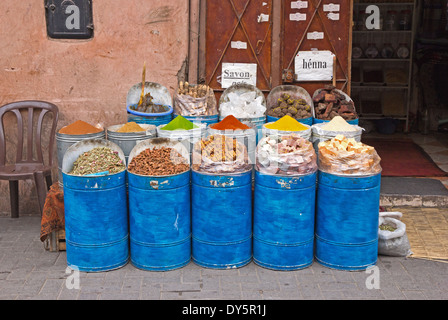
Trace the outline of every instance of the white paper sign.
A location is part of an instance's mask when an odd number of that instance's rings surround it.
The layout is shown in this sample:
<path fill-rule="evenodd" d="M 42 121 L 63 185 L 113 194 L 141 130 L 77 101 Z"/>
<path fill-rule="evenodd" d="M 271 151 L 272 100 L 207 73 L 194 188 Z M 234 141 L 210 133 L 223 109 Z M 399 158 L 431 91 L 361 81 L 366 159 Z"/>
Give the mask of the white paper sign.
<path fill-rule="evenodd" d="M 319 40 L 324 39 L 324 32 L 319 32 L 315 31 L 313 32 L 307 33 L 307 39 L 310 40 Z"/>
<path fill-rule="evenodd" d="M 222 63 L 221 86 L 223 88 L 227 88 L 235 84 L 240 83 L 245 83 L 250 84 L 256 86 L 257 74 L 257 64 L 233 63 Z"/>
<path fill-rule="evenodd" d="M 290 21 L 306 21 L 306 15 L 307 17 L 306 13 L 291 13 L 290 16 Z"/>
<path fill-rule="evenodd" d="M 237 41 L 231 41 L 231 48 L 236 49 L 247 49 L 247 42 Z"/>
<path fill-rule="evenodd" d="M 265 14 L 260 14 L 257 19 L 258 24 L 259 23 L 264 22 L 269 22 L 269 15 Z"/>
<path fill-rule="evenodd" d="M 334 54 L 330 51 L 300 51 L 297 55 L 295 59 L 295 77 L 297 81 L 331 81 L 333 78 L 333 60 Z"/>
<path fill-rule="evenodd" d="M 330 3 L 331 4 L 327 4 L 323 6 L 323 11 L 326 12 L 340 11 L 340 4 L 336 4 Z"/>
<path fill-rule="evenodd" d="M 339 13 L 335 13 L 331 12 L 327 14 L 327 16 L 329 20 L 338 21 L 340 19 L 340 15 Z"/>
<path fill-rule="evenodd" d="M 291 4 L 291 9 L 297 9 L 308 8 L 308 1 L 292 1 Z"/>

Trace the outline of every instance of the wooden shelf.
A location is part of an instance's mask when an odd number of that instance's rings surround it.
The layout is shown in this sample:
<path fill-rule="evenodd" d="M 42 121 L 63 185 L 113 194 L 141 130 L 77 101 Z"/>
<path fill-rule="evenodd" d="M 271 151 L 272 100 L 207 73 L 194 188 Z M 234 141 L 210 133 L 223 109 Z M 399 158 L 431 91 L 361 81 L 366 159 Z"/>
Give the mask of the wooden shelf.
<path fill-rule="evenodd" d="M 367 61 L 372 62 L 370 61 L 379 62 L 408 62 L 409 64 L 410 59 L 389 58 L 388 58 L 360 58 L 356 59 L 352 59 L 353 62 L 363 62 Z"/>
<path fill-rule="evenodd" d="M 389 2 L 375 3 L 369 2 L 371 3 L 363 2 L 357 2 L 353 4 L 359 6 L 377 5 L 380 6 L 413 6 L 414 4 L 414 2 Z"/>
<path fill-rule="evenodd" d="M 360 72 L 358 82 L 351 82 L 351 88 L 356 94 L 358 99 L 369 97 L 375 101 L 377 98 L 381 109 L 375 105 L 366 105 L 365 111 L 376 112 L 374 113 L 366 114 L 362 112 L 363 107 L 361 101 L 359 103 L 360 111 L 359 109 L 360 119 L 371 120 L 390 118 L 407 121 L 405 127 L 409 130 L 409 115 L 411 96 L 411 86 L 412 80 L 415 33 L 417 23 L 418 9 L 415 1 L 409 1 L 402 2 L 384 2 L 380 3 L 366 2 L 358 2 L 353 4 L 354 12 L 361 10 L 370 5 L 374 5 L 379 7 L 383 14 L 390 9 L 399 10 L 412 9 L 412 30 L 353 30 L 353 43 L 370 41 L 380 45 L 380 42 L 393 42 L 398 39 L 408 44 L 410 53 L 409 58 L 405 59 L 395 58 L 376 58 L 372 59 L 368 58 L 351 59 L 352 67 L 352 71 Z M 390 105 L 383 101 L 382 99 L 391 95 L 403 96 L 403 102 L 405 109 L 404 114 L 396 115 L 385 115 L 384 112 L 388 113 L 396 112 L 401 114 L 401 110 L 383 110 Z M 394 65 L 406 73 L 406 78 L 401 79 L 403 83 L 394 83 L 390 84 L 383 82 L 386 78 L 384 75 L 385 69 L 394 68 Z M 364 81 L 363 72 L 369 69 L 383 69 L 383 78 L 371 78 L 382 81 L 375 83 L 369 83 Z"/>
<path fill-rule="evenodd" d="M 388 89 L 399 90 L 401 89 L 406 90 L 408 89 L 408 85 L 352 85 L 351 88 L 354 89 Z"/>
<path fill-rule="evenodd" d="M 412 30 L 396 30 L 392 31 L 384 30 L 365 30 L 367 31 L 361 30 L 355 30 L 354 29 L 353 34 L 386 34 L 395 33 L 412 34 Z"/>

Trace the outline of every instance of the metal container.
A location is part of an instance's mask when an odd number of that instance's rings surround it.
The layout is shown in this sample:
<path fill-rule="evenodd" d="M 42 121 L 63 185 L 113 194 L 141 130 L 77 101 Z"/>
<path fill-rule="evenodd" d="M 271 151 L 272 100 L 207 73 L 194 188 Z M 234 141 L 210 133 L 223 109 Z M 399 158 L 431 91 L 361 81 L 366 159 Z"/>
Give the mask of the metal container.
<path fill-rule="evenodd" d="M 178 141 L 182 143 L 187 149 L 190 155 L 190 161 L 191 159 L 191 155 L 193 150 L 194 144 L 202 138 L 207 137 L 207 128 L 204 122 L 201 124 L 197 124 L 198 128 L 187 130 L 165 130 L 161 129 L 166 125 L 161 125 L 157 127 L 157 136 L 161 138 L 166 138 L 174 141 Z"/>
<path fill-rule="evenodd" d="M 295 134 L 309 141 L 311 140 L 312 132 L 310 125 L 302 124 L 308 128 L 306 130 L 298 131 L 284 131 L 272 129 L 267 128 L 265 123 L 262 128 L 262 133 L 263 137 L 270 136 L 281 136 L 286 135 Z"/>
<path fill-rule="evenodd" d="M 205 124 L 206 127 L 211 124 L 214 124 L 218 122 L 219 115 L 217 114 L 213 115 L 209 115 L 197 116 L 182 116 L 186 119 L 192 122 L 196 125 Z"/>
<path fill-rule="evenodd" d="M 108 271 L 124 266 L 129 261 L 129 241 L 127 200 L 125 180 L 126 170 L 115 174 L 99 176 L 78 176 L 67 174 L 72 170 L 74 161 L 83 153 L 97 147 L 108 147 L 118 152 L 120 158 L 125 161 L 123 151 L 115 144 L 103 139 L 90 139 L 81 141 L 68 148 L 63 159 L 62 171 L 64 184 L 64 202 L 67 262 L 68 266 L 79 271 L 92 272 Z"/>
<path fill-rule="evenodd" d="M 299 122 L 303 124 L 305 124 L 311 126 L 313 123 L 313 117 L 307 117 L 309 118 L 299 119 L 295 119 Z M 275 122 L 281 118 L 274 117 L 267 115 L 267 123 L 271 122 Z"/>
<path fill-rule="evenodd" d="M 253 258 L 255 263 L 263 267 L 276 270 L 294 270 L 306 268 L 312 264 L 313 260 L 316 181 L 316 173 L 305 175 L 289 176 L 268 175 L 255 171 L 254 198 L 253 231 Z"/>
<path fill-rule="evenodd" d="M 322 123 L 330 122 L 330 120 L 323 120 L 315 118 L 313 120 L 313 124 L 317 124 Z M 352 125 L 358 125 L 359 123 L 359 119 L 354 119 L 352 120 L 346 120 L 346 122 Z"/>
<path fill-rule="evenodd" d="M 316 210 L 315 245 L 315 259 L 321 264 L 330 268 L 353 271 L 366 269 L 376 264 L 378 252 L 379 211 L 381 174 L 365 176 L 335 175 L 318 171 L 318 186 Z"/>
<path fill-rule="evenodd" d="M 263 126 L 266 122 L 266 116 L 262 116 L 264 117 L 250 118 L 237 118 L 240 122 L 254 129 L 256 133 L 256 143 L 258 144 L 259 141 L 262 137 L 262 128 Z"/>
<path fill-rule="evenodd" d="M 103 139 L 106 137 L 106 133 L 103 129 L 103 131 L 96 133 L 87 134 L 79 135 L 74 135 L 64 134 L 57 132 L 56 135 L 57 148 L 58 166 L 58 179 L 59 187 L 63 189 L 62 163 L 65 154 L 68 148 L 74 144 L 80 141 L 90 139 Z"/>
<path fill-rule="evenodd" d="M 143 176 L 128 172 L 130 241 L 131 261 L 134 266 L 140 269 L 155 271 L 165 271 L 180 268 L 188 264 L 191 258 L 191 241 L 190 170 L 180 174 L 167 176 Z M 165 146 L 174 148 L 179 151 L 184 157 L 187 152 L 183 146 L 177 142 L 166 139 L 157 138 L 144 141 L 136 145 L 129 157 L 130 162 L 137 155 L 146 149 L 156 146 Z M 152 142 L 157 140 L 157 144 Z"/>
<path fill-rule="evenodd" d="M 351 124 L 354 130 L 355 131 L 333 131 L 323 130 L 322 128 L 328 121 L 314 124 L 311 127 L 311 136 L 310 140 L 312 143 L 317 155 L 319 154 L 318 146 L 320 142 L 323 142 L 332 139 L 338 135 L 342 135 L 348 138 L 353 138 L 356 142 L 361 142 L 362 133 L 364 129 L 357 125 Z"/>
<path fill-rule="evenodd" d="M 115 125 L 108 127 L 106 131 L 107 135 L 107 140 L 111 141 L 119 146 L 122 150 L 125 156 L 126 164 L 128 164 L 128 158 L 130 153 L 137 143 L 144 140 L 156 137 L 157 134 L 155 125 L 145 124 L 139 124 L 146 131 L 136 132 L 116 132 L 124 125 L 122 124 L 120 125 Z"/>
<path fill-rule="evenodd" d="M 250 262 L 252 258 L 252 189 L 251 178 L 252 170 L 240 174 L 214 175 L 192 171 L 192 258 L 195 263 L 206 268 L 223 269 L 242 267 Z"/>

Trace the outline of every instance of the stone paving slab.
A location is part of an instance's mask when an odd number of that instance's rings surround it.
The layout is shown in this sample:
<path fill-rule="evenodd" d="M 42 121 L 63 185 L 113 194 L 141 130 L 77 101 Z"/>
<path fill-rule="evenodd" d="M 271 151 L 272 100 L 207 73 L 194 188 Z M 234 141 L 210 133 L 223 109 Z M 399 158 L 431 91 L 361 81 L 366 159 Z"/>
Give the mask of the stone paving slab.
<path fill-rule="evenodd" d="M 276 271 L 263 268 L 252 262 L 242 268 L 229 270 L 218 270 L 202 268 L 192 262 L 180 269 L 162 272 L 154 272 L 137 269 L 130 263 L 117 270 L 99 273 L 79 273 L 79 288 L 70 288 L 75 282 L 68 281 L 74 276 L 73 270 L 66 270 L 66 251 L 56 252 L 45 251 L 39 239 L 40 217 L 23 215 L 18 220 L 0 216 L 0 300 L 15 300 L 41 299 L 50 300 L 336 300 L 388 300 L 392 299 L 405 300 L 448 300 L 448 263 L 408 258 L 380 256 L 372 274 L 365 271 L 352 272 L 329 269 L 315 262 L 308 268 L 292 271 Z M 374 275 L 378 275 L 379 281 L 372 281 Z M 368 289 L 369 284 L 380 286 Z"/>

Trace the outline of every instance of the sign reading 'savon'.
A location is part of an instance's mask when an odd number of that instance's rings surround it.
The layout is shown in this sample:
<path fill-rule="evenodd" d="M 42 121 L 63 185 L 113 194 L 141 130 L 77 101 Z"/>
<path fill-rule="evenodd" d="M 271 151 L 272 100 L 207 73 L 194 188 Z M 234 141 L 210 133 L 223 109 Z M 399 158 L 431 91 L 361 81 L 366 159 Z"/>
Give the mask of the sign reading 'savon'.
<path fill-rule="evenodd" d="M 257 64 L 245 63 L 222 63 L 221 86 L 223 88 L 227 88 L 235 84 L 239 83 L 243 83 L 250 84 L 256 86 L 257 76 Z"/>

